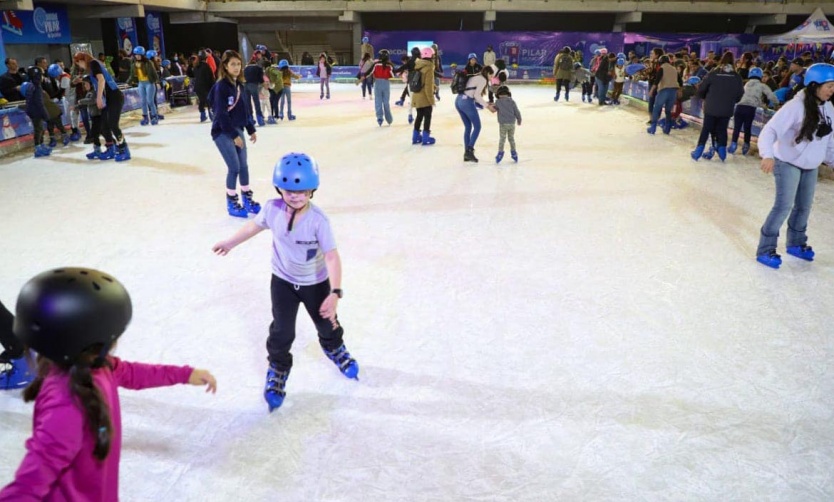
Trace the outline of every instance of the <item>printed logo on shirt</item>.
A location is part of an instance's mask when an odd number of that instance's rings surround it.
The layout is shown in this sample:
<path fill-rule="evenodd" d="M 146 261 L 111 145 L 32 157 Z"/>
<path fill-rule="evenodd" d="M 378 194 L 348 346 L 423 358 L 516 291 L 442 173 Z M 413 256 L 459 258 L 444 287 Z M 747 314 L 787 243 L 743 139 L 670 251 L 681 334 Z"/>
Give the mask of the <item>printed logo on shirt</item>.
<path fill-rule="evenodd" d="M 314 260 L 318 253 L 318 249 L 308 249 L 307 252 L 307 260 L 305 261 L 309 261 Z"/>
<path fill-rule="evenodd" d="M 296 243 L 296 244 L 303 245 L 317 245 L 318 243 L 318 241 L 317 240 L 309 241 L 301 241 L 297 240 Z"/>

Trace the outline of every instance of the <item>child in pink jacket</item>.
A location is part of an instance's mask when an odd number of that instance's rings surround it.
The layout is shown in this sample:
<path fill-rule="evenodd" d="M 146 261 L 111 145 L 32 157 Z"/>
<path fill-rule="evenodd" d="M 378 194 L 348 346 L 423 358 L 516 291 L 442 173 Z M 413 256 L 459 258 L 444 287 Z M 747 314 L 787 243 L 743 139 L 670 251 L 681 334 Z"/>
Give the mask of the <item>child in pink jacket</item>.
<path fill-rule="evenodd" d="M 64 268 L 43 273 L 30 280 L 23 288 L 18 299 L 14 333 L 25 345 L 38 352 L 38 375 L 24 393 L 25 401 L 35 400 L 32 437 L 26 441 L 27 452 L 12 482 L 0 492 L 0 501 L 117 501 L 121 442 L 121 424 L 118 388 L 140 389 L 180 384 L 207 385 L 207 391 L 216 392 L 216 381 L 208 371 L 194 369 L 188 366 L 168 366 L 126 362 L 107 354 L 129 323 L 132 313 L 130 297 L 122 285 L 109 275 L 92 269 Z"/>

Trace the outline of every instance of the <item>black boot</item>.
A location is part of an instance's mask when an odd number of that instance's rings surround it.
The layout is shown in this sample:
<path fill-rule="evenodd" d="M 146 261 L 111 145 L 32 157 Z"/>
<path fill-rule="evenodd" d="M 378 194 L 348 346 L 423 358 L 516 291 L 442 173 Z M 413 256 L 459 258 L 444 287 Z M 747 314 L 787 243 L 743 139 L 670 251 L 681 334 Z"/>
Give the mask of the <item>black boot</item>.
<path fill-rule="evenodd" d="M 478 162 L 478 158 L 476 157 L 475 156 L 475 147 L 470 146 L 470 147 L 466 149 L 466 155 L 464 155 L 463 160 L 469 162 L 469 161 L 474 162 Z"/>
<path fill-rule="evenodd" d="M 469 147 L 465 147 L 465 151 L 464 156 L 463 158 L 464 162 L 468 162 L 472 160 L 472 158 L 470 155 L 470 151 Z"/>

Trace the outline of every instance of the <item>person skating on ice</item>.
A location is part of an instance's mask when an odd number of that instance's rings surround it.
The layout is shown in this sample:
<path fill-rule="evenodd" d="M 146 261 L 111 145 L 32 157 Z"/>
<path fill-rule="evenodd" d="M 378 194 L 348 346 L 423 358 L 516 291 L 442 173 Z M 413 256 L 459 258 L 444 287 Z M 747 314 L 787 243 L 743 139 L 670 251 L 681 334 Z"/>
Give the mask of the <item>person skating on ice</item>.
<path fill-rule="evenodd" d="M 146 56 L 146 51 L 142 46 L 138 46 L 133 49 L 134 60 L 131 69 L 128 85 L 137 85 L 141 99 L 142 118 L 140 125 L 145 126 L 149 124 L 158 125 L 158 120 L 154 96 L 159 78 L 154 66 Z"/>
<path fill-rule="evenodd" d="M 788 102 L 766 123 L 759 136 L 758 145 L 761 157 L 761 170 L 765 173 L 773 173 L 776 187 L 774 204 L 760 231 L 760 238 L 756 254 L 759 262 L 767 266 L 778 269 L 782 262 L 776 251 L 779 231 L 787 218 L 788 224 L 786 249 L 788 254 L 811 262 L 815 255 L 811 246 L 807 245 L 807 227 L 817 182 L 819 165 L 824 162 L 829 165 L 834 165 L 834 135 L 831 130 L 834 117 L 834 107 L 829 101 L 834 94 L 834 64 L 814 64 L 807 69 L 804 78 L 804 89 Z"/>
<path fill-rule="evenodd" d="M 365 75 L 371 72 L 375 63 L 370 53 L 365 53 L 362 58 L 359 65 L 360 69 L 357 77 L 356 84 L 361 85 L 363 100 L 366 98 L 366 90 L 369 97 L 373 97 L 372 86 L 373 82 L 373 78 Z"/>
<path fill-rule="evenodd" d="M 744 87 L 744 94 L 736 106 L 734 113 L 732 140 L 727 150 L 729 154 L 735 154 L 738 147 L 738 141 L 741 131 L 744 130 L 744 142 L 742 148 L 742 155 L 748 155 L 750 145 L 752 126 L 757 108 L 766 108 L 768 101 L 774 109 L 778 106 L 778 99 L 768 86 L 762 82 L 763 73 L 761 68 L 753 67 L 748 70 L 748 80 Z"/>
<path fill-rule="evenodd" d="M 469 78 L 466 82 L 465 90 L 456 97 L 455 106 L 460 116 L 464 126 L 464 144 L 465 148 L 464 161 L 479 162 L 474 153 L 474 148 L 481 130 L 481 124 L 476 104 L 487 107 L 492 111 L 494 105 L 486 103 L 483 98 L 487 91 L 489 81 L 498 69 L 493 65 L 484 67 L 480 74 Z"/>
<path fill-rule="evenodd" d="M 417 117 L 414 123 L 412 138 L 412 144 L 420 144 L 427 146 L 435 143 L 435 138 L 430 136 L 433 107 L 435 103 L 434 65 L 433 60 L 433 50 L 429 47 L 422 49 L 421 58 L 415 61 L 413 72 L 419 75 L 419 80 L 422 86 L 420 89 L 412 88 L 412 104 L 417 110 Z M 414 79 L 410 79 L 409 85 L 413 85 Z"/>
<path fill-rule="evenodd" d="M 496 163 L 500 163 L 504 155 L 504 148 L 505 140 L 509 139 L 511 150 L 511 157 L 513 161 L 518 162 L 518 158 L 514 134 L 516 125 L 521 126 L 522 118 L 519 110 L 511 95 L 510 89 L 506 86 L 500 86 L 496 91 L 495 95 L 497 99 L 494 105 L 494 111 L 497 111 L 497 117 L 499 125 L 499 143 L 498 152 L 496 158 Z"/>
<path fill-rule="evenodd" d="M 209 119 L 213 121 L 213 111 L 208 101 L 208 95 L 215 81 L 214 74 L 207 62 L 208 54 L 204 51 L 200 51 L 196 57 L 191 57 L 192 65 L 187 69 L 188 76 L 193 79 L 194 89 L 197 96 L 198 106 L 200 114 L 200 122 L 204 122 Z"/>
<path fill-rule="evenodd" d="M 315 324 L 320 344 L 325 354 L 347 378 L 358 379 L 359 366 L 346 349 L 343 339 L 344 332 L 336 312 L 341 295 L 342 266 L 329 220 L 324 212 L 310 201 L 319 186 L 319 166 L 313 158 L 303 153 L 290 153 L 283 156 L 274 167 L 273 183 L 281 198 L 267 201 L 262 212 L 228 239 L 215 244 L 212 249 L 217 255 L 224 256 L 237 246 L 268 228 L 272 235 L 272 267 L 271 290 L 273 320 L 270 326 L 267 344 L 269 366 L 267 371 L 264 395 L 270 411 L 280 408 L 284 400 L 287 379 L 293 364 L 293 357 L 290 351 L 296 335 L 296 321 L 299 305 L 303 305 Z"/>
<path fill-rule="evenodd" d="M 249 135 L 250 140 L 253 144 L 257 141 L 257 137 L 247 91 L 243 86 L 242 69 L 242 58 L 236 51 L 224 51 L 224 57 L 218 70 L 219 78 L 210 93 L 209 100 L 213 106 L 214 119 L 212 124 L 211 135 L 214 142 L 227 166 L 226 187 L 227 212 L 232 216 L 245 218 L 250 214 L 257 214 L 261 208 L 259 204 L 253 200 L 253 192 L 249 186 L 249 173 L 246 143 L 244 131 Z M 243 204 L 242 206 L 235 190 L 239 179 Z"/>
<path fill-rule="evenodd" d="M 361 39 L 361 43 L 360 50 L 359 54 L 363 56 L 366 54 L 368 54 L 372 57 L 376 52 L 373 45 L 371 45 L 367 36 L 366 36 Z"/>
<path fill-rule="evenodd" d="M 246 106 L 250 107 L 254 105 L 258 127 L 265 127 L 262 107 L 260 99 L 261 89 L 264 83 L 264 70 L 260 60 L 253 55 L 249 62 L 245 67 L 243 71 L 243 75 L 245 83 L 244 85 L 247 92 Z"/>
<path fill-rule="evenodd" d="M 390 79 L 394 78 L 393 71 L 394 67 L 390 60 L 389 50 L 383 49 L 379 53 L 379 58 L 367 72 L 362 75 L 363 80 L 372 77 L 373 83 L 376 116 L 378 125 L 381 126 L 383 122 L 383 117 L 389 126 L 393 121 L 393 116 L 390 107 Z"/>
<path fill-rule="evenodd" d="M 102 116 L 101 111 L 96 104 L 96 97 L 91 85 L 89 76 L 85 76 L 82 80 L 83 89 L 86 94 L 81 99 L 77 100 L 78 106 L 87 108 L 87 114 L 91 123 L 91 128 L 86 132 L 94 146 L 93 151 L 85 155 L 88 160 L 96 160 L 100 159 L 102 152 L 100 139 L 102 127 Z"/>
<path fill-rule="evenodd" d="M 394 70 L 394 74 L 401 77 L 405 85 L 399 101 L 394 102 L 396 106 L 404 106 L 405 98 L 409 96 L 410 94 L 408 86 L 408 76 L 414 69 L 415 62 L 420 56 L 419 48 L 413 47 L 411 51 L 411 56 L 407 55 L 403 55 L 401 58 L 401 65 Z M 411 113 L 411 109 L 410 107 L 409 113 Z M 413 122 L 409 119 L 409 123 Z"/>
<path fill-rule="evenodd" d="M 124 100 L 124 96 L 113 77 L 108 73 L 103 64 L 86 53 L 77 53 L 74 57 L 74 61 L 78 66 L 87 70 L 92 87 L 96 94 L 96 104 L 101 111 L 102 123 L 102 134 L 105 138 L 106 148 L 99 157 L 100 161 L 114 159 L 118 162 L 130 160 L 131 156 L 129 148 L 120 128 L 120 119 Z"/>
<path fill-rule="evenodd" d="M 278 67 L 281 72 L 282 77 L 283 89 L 280 95 L 279 102 L 279 109 L 278 118 L 283 121 L 284 115 L 283 113 L 285 101 L 287 106 L 287 116 L 288 120 L 293 121 L 297 118 L 292 113 L 292 79 L 298 79 L 302 77 L 290 69 L 288 61 L 284 59 L 279 62 Z"/>
<path fill-rule="evenodd" d="M 131 300 L 124 286 L 111 275 L 92 269 L 67 267 L 43 272 L 25 284 L 18 297 L 13 330 L 22 344 L 37 352 L 37 375 L 23 393 L 24 402 L 35 401 L 32 436 L 26 442 L 26 452 L 13 481 L 0 491 L 0 501 L 46 500 L 53 501 L 115 501 L 119 499 L 119 467 L 123 439 L 118 387 L 136 390 L 182 384 L 205 386 L 209 392 L 216 392 L 216 379 L 207 371 L 189 367 L 126 362 L 109 354 L 133 317 Z"/>
<path fill-rule="evenodd" d="M 326 53 L 322 52 L 319 57 L 316 71 L 316 75 L 320 80 L 320 100 L 325 98 L 325 87 L 326 89 L 326 99 L 330 100 L 330 88 L 329 84 L 332 73 L 332 66 L 329 61 Z"/>

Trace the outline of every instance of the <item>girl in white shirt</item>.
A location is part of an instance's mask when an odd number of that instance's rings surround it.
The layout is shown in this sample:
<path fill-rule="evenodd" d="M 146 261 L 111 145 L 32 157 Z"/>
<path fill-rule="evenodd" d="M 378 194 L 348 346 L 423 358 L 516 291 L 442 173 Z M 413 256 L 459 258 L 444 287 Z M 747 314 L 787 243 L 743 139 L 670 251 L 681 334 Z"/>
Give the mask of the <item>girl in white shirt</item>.
<path fill-rule="evenodd" d="M 767 123 L 759 136 L 758 145 L 762 159 L 761 170 L 765 173 L 774 172 L 776 188 L 775 203 L 762 228 L 757 253 L 757 261 L 772 268 L 779 268 L 782 259 L 776 252 L 779 231 L 786 218 L 788 218 L 787 253 L 808 261 L 813 261 L 814 251 L 807 243 L 806 230 L 818 176 L 818 168 L 821 163 L 834 164 L 834 136 L 831 131 L 834 118 L 834 107 L 829 101 L 834 93 L 834 65 L 816 64 L 808 68 L 805 75 L 805 88 L 779 110 Z"/>
<path fill-rule="evenodd" d="M 494 112 L 494 104 L 485 102 L 483 97 L 486 93 L 488 86 L 488 80 L 497 72 L 494 64 L 483 68 L 481 73 L 468 78 L 465 91 L 457 96 L 455 105 L 464 125 L 464 144 L 465 148 L 464 161 L 479 162 L 474 153 L 474 147 L 481 129 L 481 125 L 476 103 Z"/>

